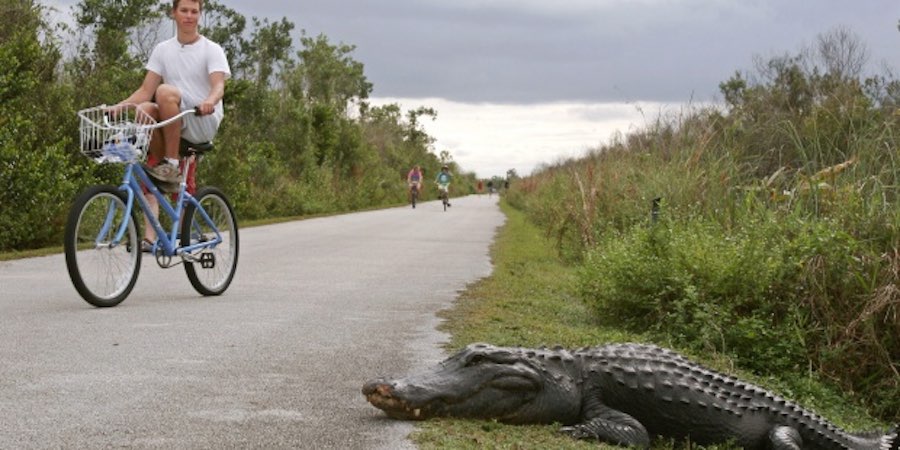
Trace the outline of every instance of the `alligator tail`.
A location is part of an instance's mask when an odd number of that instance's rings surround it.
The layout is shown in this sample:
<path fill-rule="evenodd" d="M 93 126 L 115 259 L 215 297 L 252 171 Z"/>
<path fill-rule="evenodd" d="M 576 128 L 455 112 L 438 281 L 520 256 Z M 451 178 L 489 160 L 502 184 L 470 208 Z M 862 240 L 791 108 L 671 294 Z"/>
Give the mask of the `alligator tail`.
<path fill-rule="evenodd" d="M 900 428 L 898 425 L 894 425 L 881 439 L 880 450 L 900 450 Z"/>

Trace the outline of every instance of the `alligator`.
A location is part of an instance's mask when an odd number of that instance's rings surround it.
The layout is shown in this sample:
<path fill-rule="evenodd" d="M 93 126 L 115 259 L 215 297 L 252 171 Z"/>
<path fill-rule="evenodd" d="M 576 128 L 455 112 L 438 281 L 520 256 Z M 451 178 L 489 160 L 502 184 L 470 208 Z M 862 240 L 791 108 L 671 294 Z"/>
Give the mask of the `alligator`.
<path fill-rule="evenodd" d="M 886 432 L 852 433 L 843 430 L 811 411 L 755 385 L 701 366 L 671 350 L 651 345 L 625 343 L 578 349 L 501 347 L 477 342 L 422 373 L 400 378 L 378 378 L 365 383 L 361 391 L 370 403 L 392 418 L 404 420 L 423 420 L 435 417 L 489 419 L 512 424 L 561 424 L 561 432 L 579 439 L 593 439 L 621 446 L 649 447 L 652 438 L 659 437 L 703 445 L 730 443 L 746 449 L 825 449 L 900 450 L 897 425 Z"/>

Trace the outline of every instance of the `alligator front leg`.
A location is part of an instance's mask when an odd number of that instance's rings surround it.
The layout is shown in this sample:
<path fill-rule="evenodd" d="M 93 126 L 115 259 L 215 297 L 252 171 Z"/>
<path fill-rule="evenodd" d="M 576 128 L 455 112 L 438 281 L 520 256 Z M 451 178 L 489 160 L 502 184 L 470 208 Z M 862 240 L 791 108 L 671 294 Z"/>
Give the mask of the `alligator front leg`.
<path fill-rule="evenodd" d="M 595 439 L 619 445 L 644 448 L 648 448 L 650 441 L 649 436 L 644 426 L 630 415 L 598 403 L 592 407 L 584 422 L 573 426 L 563 427 L 560 431 L 578 439 Z"/>
<path fill-rule="evenodd" d="M 769 434 L 771 446 L 775 450 L 802 450 L 802 438 L 799 432 L 794 428 L 783 426 L 775 426 Z"/>

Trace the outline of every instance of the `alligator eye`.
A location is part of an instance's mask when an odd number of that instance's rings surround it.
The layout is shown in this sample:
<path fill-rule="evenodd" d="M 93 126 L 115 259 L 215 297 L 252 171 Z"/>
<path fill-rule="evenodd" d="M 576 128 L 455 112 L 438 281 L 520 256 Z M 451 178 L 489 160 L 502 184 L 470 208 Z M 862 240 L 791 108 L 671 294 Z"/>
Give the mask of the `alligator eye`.
<path fill-rule="evenodd" d="M 488 361 L 488 359 L 483 355 L 475 355 L 469 359 L 466 365 L 468 367 L 475 366 L 483 363 Z"/>
<path fill-rule="evenodd" d="M 530 379 L 520 376 L 504 376 L 491 380 L 490 385 L 496 388 L 508 391 L 533 391 L 537 388 L 535 383 Z"/>

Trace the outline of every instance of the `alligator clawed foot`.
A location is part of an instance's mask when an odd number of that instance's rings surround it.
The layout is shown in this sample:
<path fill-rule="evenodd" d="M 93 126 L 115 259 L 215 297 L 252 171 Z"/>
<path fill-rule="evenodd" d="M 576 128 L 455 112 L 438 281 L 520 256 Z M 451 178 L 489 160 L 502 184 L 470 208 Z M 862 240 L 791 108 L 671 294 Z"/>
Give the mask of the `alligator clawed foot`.
<path fill-rule="evenodd" d="M 597 437 L 583 428 L 585 427 L 575 426 L 564 426 L 557 431 L 568 436 L 575 439 L 582 439 L 595 438 Z"/>

